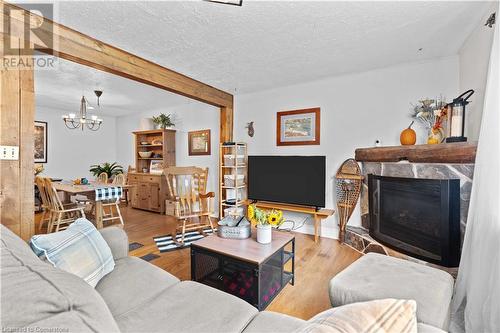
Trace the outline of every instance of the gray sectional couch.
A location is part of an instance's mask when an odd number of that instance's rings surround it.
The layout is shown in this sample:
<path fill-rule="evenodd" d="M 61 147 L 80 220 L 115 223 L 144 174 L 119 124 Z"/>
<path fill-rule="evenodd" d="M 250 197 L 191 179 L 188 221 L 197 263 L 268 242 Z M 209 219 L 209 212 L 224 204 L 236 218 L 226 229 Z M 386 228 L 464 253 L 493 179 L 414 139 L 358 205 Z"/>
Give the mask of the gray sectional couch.
<path fill-rule="evenodd" d="M 114 227 L 102 229 L 101 234 L 111 248 L 115 262 L 115 268 L 98 283 L 95 289 L 77 276 L 55 268 L 37 257 L 26 243 L 4 226 L 0 224 L 1 234 L 1 310 L 0 325 L 3 332 L 223 332 L 267 333 L 288 332 L 308 330 L 308 322 L 300 319 L 281 314 L 265 311 L 260 313 L 253 307 L 241 299 L 202 284 L 190 281 L 181 281 L 165 271 L 141 259 L 128 256 L 128 237 L 122 229 Z M 443 333 L 440 329 L 419 322 L 418 333 Z"/>
<path fill-rule="evenodd" d="M 182 281 L 163 270 L 141 259 L 128 256 L 128 241 L 126 233 L 122 229 L 113 227 L 102 229 L 101 233 L 111 249 L 116 263 L 114 270 L 100 281 L 95 289 L 78 277 L 55 268 L 39 259 L 31 250 L 27 244 L 2 225 L 1 231 L 1 324 L 3 331 L 14 331 L 19 328 L 36 331 L 63 332 L 68 331 L 119 332 L 291 332 L 305 325 L 306 321 L 281 314 L 269 312 L 259 312 L 246 302 L 228 294 L 196 282 Z"/>

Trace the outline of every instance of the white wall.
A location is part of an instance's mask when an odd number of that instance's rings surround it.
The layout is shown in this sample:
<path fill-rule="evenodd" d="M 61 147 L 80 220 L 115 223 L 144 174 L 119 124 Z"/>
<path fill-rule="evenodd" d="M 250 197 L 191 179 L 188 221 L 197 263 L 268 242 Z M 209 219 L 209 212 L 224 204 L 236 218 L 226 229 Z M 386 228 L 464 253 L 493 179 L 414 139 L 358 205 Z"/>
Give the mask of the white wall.
<path fill-rule="evenodd" d="M 473 88 L 475 92 L 470 99 L 471 103 L 467 106 L 466 115 L 467 120 L 466 125 L 466 134 L 471 141 L 478 141 L 481 123 L 484 99 L 484 94 L 486 85 L 488 68 L 494 29 L 483 25 L 492 12 L 497 10 L 498 4 L 493 4 L 486 13 L 478 26 L 465 41 L 459 52 L 460 70 L 459 85 L 460 89 L 460 93 Z"/>
<path fill-rule="evenodd" d="M 151 110 L 126 116 L 116 118 L 116 138 L 117 144 L 116 149 L 118 162 L 126 168 L 130 165 L 135 165 L 134 148 L 134 144 L 132 132 L 140 129 L 140 122 L 142 118 L 148 118 L 162 113 L 174 115 L 172 119 L 175 124 L 176 134 L 176 166 L 196 166 L 209 168 L 209 178 L 206 190 L 218 193 L 218 163 L 219 149 L 218 145 L 219 141 L 219 109 L 215 107 L 195 101 L 187 101 L 185 105 L 157 110 Z M 211 129 L 211 155 L 201 156 L 188 156 L 188 131 Z"/>
<path fill-rule="evenodd" d="M 451 98 L 456 96 L 459 90 L 458 79 L 459 62 L 458 55 L 426 62 L 401 65 L 355 74 L 334 77 L 322 80 L 255 93 L 237 95 L 235 101 L 235 139 L 248 142 L 249 154 L 290 155 L 327 155 L 327 163 L 326 206 L 332 208 L 336 206 L 335 191 L 333 178 L 339 166 L 344 160 L 354 156 L 355 148 L 372 146 L 377 138 L 385 145 L 399 145 L 399 134 L 411 121 L 409 115 L 411 102 L 415 103 L 422 98 L 442 95 Z M 276 112 L 312 107 L 321 107 L 321 146 L 298 146 L 280 147 L 276 146 Z M 322 223 L 322 236 L 337 237 L 337 217 L 335 216 Z M 252 139 L 246 134 L 245 125 L 254 120 L 255 135 Z M 360 225 L 359 207 L 350 220 L 351 225 Z M 313 229 L 310 220 L 299 230 L 311 234 Z M 419 135 L 418 142 L 423 144 L 426 139 L 426 132 L 417 127 Z M 304 216 L 288 215 L 299 222 Z"/>
<path fill-rule="evenodd" d="M 89 172 L 90 165 L 106 162 L 112 162 L 116 161 L 116 138 L 115 117 L 102 117 L 103 123 L 98 131 L 84 130 L 71 130 L 66 127 L 62 119 L 62 115 L 67 112 L 55 109 L 48 109 L 37 106 L 35 116 L 35 120 L 40 121 L 44 121 L 48 123 L 48 145 L 47 162 L 44 166 L 45 170 L 43 175 L 57 178 L 72 179 L 86 177 L 90 179 L 92 176 Z"/>

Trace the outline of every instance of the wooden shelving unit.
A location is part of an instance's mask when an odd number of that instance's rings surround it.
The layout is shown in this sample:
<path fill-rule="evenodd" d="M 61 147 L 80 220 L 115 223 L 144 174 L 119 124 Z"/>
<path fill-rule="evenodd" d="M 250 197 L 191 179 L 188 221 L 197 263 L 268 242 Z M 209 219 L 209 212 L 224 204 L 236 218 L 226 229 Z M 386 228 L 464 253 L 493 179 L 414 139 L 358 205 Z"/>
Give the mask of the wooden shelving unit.
<path fill-rule="evenodd" d="M 223 218 L 225 215 L 223 209 L 243 207 L 246 205 L 247 193 L 247 179 L 248 175 L 247 170 L 248 161 L 247 144 L 242 142 L 238 142 L 230 144 L 221 144 L 219 154 L 219 218 Z M 234 184 L 228 184 L 225 180 L 226 176 L 234 176 Z M 238 182 L 238 176 L 243 176 L 241 182 Z M 232 160 L 234 162 L 227 163 Z"/>
<path fill-rule="evenodd" d="M 165 202 L 167 195 L 167 188 L 166 179 L 162 174 L 150 173 L 150 165 L 152 160 L 158 160 L 163 162 L 163 167 L 175 166 L 175 130 L 167 129 L 161 129 L 157 130 L 139 131 L 133 132 L 135 139 L 135 162 L 136 172 L 131 172 L 128 176 L 128 181 L 130 185 L 135 185 L 130 189 L 131 207 L 161 213 L 165 213 Z M 154 154 L 152 157 L 140 157 L 139 152 L 150 151 Z M 149 144 L 142 144 L 146 142 Z"/>
<path fill-rule="evenodd" d="M 133 132 L 135 139 L 135 165 L 137 173 L 143 173 L 143 169 L 146 169 L 148 174 L 151 160 L 162 160 L 165 167 L 166 166 L 175 166 L 175 135 L 176 131 L 171 129 L 159 129 L 157 130 L 137 131 Z M 149 151 L 153 152 L 154 157 L 143 158 L 139 156 L 139 152 L 144 152 Z M 148 142 L 148 144 L 143 144 L 140 142 Z"/>

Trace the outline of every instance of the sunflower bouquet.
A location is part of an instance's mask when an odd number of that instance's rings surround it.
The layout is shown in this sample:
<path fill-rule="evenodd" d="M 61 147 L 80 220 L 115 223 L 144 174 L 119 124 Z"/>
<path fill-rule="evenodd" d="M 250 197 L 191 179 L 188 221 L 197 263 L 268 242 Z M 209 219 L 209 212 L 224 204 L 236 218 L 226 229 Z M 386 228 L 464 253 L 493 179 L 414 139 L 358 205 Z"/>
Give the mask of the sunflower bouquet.
<path fill-rule="evenodd" d="M 260 209 L 254 205 L 249 205 L 247 211 L 247 217 L 250 222 L 254 225 L 270 225 L 274 227 L 280 226 L 284 222 L 283 215 L 283 211 L 274 209 L 268 211 Z"/>

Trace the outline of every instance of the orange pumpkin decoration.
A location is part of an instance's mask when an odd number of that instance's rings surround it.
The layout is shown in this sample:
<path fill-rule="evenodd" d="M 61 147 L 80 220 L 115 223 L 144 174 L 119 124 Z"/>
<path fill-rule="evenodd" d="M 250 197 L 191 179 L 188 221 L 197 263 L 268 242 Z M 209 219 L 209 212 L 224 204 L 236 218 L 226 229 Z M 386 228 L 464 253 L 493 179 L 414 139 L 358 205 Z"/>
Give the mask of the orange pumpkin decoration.
<path fill-rule="evenodd" d="M 400 143 L 403 145 L 414 145 L 416 142 L 416 132 L 410 127 L 413 125 L 414 121 L 412 121 L 408 128 L 405 129 L 401 132 L 400 137 Z"/>

